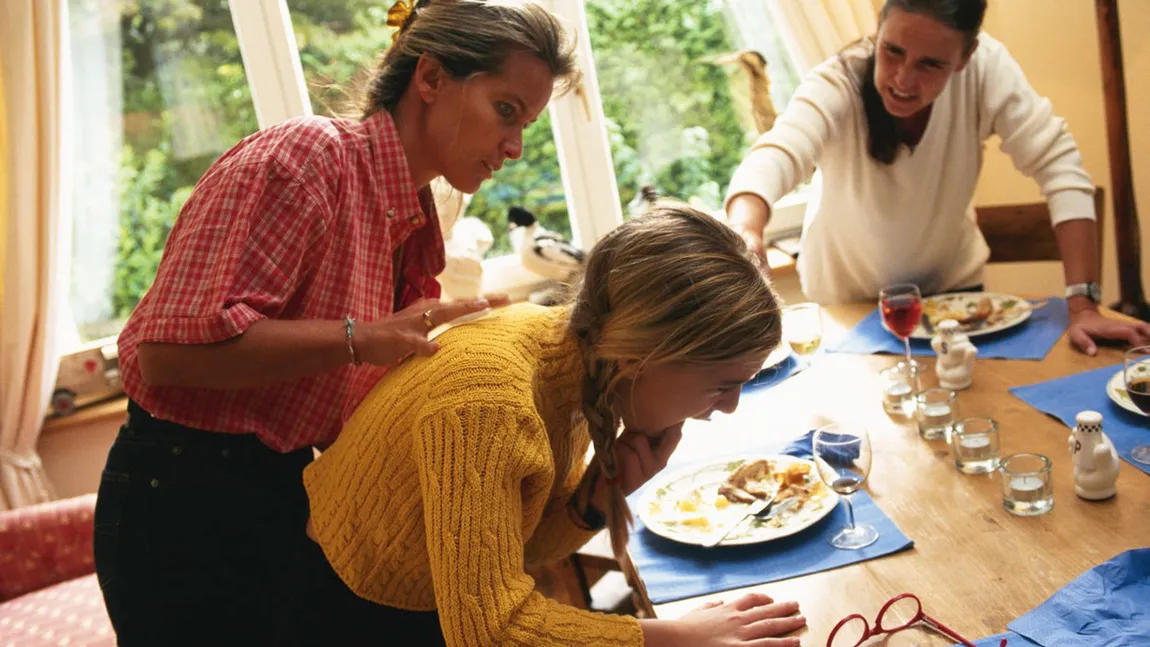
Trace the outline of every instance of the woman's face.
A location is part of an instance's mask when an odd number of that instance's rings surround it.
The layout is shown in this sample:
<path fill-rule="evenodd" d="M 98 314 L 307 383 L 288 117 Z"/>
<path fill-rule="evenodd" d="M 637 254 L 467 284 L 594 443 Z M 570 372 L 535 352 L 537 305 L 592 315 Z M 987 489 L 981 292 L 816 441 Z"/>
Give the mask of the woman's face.
<path fill-rule="evenodd" d="M 975 48 L 965 51 L 965 36 L 960 32 L 944 25 L 931 17 L 892 8 L 880 26 L 876 43 L 875 85 L 888 112 L 897 118 L 908 118 L 928 107 L 942 92 L 951 76 L 965 67 Z"/>
<path fill-rule="evenodd" d="M 518 159 L 522 152 L 522 131 L 533 122 L 546 106 L 552 94 L 554 79 L 547 65 L 535 55 L 523 50 L 511 50 L 498 74 L 481 74 L 466 80 L 457 80 L 444 73 L 431 91 L 422 88 L 427 107 L 427 130 L 425 142 L 432 167 L 457 190 L 471 194 L 509 159 Z"/>
<path fill-rule="evenodd" d="M 705 419 L 713 412 L 733 413 L 738 406 L 742 387 L 761 370 L 767 354 L 758 356 L 719 363 L 703 364 L 681 362 L 658 365 L 639 366 L 635 364 L 626 364 L 621 367 L 625 376 L 618 384 L 616 398 L 626 429 L 656 436 L 690 418 Z"/>

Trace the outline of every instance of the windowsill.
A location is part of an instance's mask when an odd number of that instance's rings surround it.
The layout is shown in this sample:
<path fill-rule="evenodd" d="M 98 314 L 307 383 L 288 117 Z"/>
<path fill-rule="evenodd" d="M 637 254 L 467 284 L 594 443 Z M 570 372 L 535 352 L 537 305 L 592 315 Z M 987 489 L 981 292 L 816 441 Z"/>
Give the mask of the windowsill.
<path fill-rule="evenodd" d="M 45 418 L 41 433 L 51 433 L 65 431 L 101 423 L 115 421 L 122 422 L 125 417 L 128 399 L 127 395 L 121 395 L 111 399 L 84 407 L 69 416 L 54 416 Z"/>

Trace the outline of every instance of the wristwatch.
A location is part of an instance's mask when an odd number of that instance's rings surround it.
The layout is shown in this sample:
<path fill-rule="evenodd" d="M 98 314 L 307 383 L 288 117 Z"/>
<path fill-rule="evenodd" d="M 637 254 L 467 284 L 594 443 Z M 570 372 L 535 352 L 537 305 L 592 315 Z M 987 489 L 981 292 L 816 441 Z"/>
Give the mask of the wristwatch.
<path fill-rule="evenodd" d="M 1093 303 L 1098 304 L 1101 300 L 1101 289 L 1098 281 L 1090 281 L 1092 282 L 1080 283 L 1067 286 L 1065 292 L 1065 296 L 1068 300 L 1073 297 L 1084 296 L 1090 299 Z"/>

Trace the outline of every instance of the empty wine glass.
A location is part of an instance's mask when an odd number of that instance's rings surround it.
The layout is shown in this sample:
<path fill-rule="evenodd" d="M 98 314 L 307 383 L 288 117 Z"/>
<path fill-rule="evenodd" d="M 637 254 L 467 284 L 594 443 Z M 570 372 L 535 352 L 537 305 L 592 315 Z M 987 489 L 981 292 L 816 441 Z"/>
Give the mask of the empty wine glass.
<path fill-rule="evenodd" d="M 909 339 L 920 323 L 922 316 L 922 297 L 917 285 L 908 283 L 889 286 L 882 289 L 879 298 L 881 314 L 886 325 L 894 335 L 904 342 L 907 362 L 911 361 L 911 351 Z"/>
<path fill-rule="evenodd" d="M 1123 370 L 1125 386 L 1130 399 L 1143 413 L 1150 415 L 1150 346 L 1141 346 L 1130 349 L 1125 353 Z M 1150 465 L 1150 445 L 1142 445 L 1134 448 L 1131 452 L 1131 459 L 1142 464 Z"/>
<path fill-rule="evenodd" d="M 822 481 L 843 498 L 848 514 L 848 525 L 831 539 L 831 545 L 841 549 L 859 549 L 874 543 L 878 537 L 877 529 L 868 524 L 856 524 L 851 496 L 862 487 L 868 477 L 871 466 L 871 444 L 865 427 L 841 423 L 828 425 L 814 432 L 812 443 L 813 455 Z"/>

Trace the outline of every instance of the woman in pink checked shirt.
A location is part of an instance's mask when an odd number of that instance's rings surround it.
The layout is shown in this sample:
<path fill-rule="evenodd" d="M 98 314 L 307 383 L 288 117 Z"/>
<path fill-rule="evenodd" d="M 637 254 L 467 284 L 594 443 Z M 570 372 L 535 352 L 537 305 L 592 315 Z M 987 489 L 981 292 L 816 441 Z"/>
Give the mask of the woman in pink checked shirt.
<path fill-rule="evenodd" d="M 507 160 L 520 157 L 523 129 L 540 115 L 557 84 L 568 86 L 577 80 L 572 44 L 555 18 L 537 5 L 511 1 L 421 0 L 413 7 L 398 1 L 388 16 L 400 30 L 368 85 L 362 121 L 309 117 L 290 120 L 249 136 L 220 158 L 201 178 L 172 230 L 154 284 L 134 312 L 119 338 L 122 381 L 130 400 L 128 417 L 110 452 L 99 491 L 95 546 L 100 585 L 121 645 L 292 644 L 286 633 L 301 578 L 293 566 L 307 547 L 304 529 L 309 510 L 300 475 L 314 451 L 333 442 L 344 420 L 389 367 L 410 354 L 430 355 L 438 347 L 426 337 L 432 327 L 493 305 L 486 300 L 440 305 L 436 276 L 444 267 L 444 248 L 428 183 L 440 175 L 458 190 L 471 194 Z"/>

